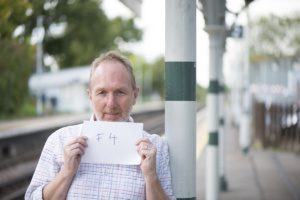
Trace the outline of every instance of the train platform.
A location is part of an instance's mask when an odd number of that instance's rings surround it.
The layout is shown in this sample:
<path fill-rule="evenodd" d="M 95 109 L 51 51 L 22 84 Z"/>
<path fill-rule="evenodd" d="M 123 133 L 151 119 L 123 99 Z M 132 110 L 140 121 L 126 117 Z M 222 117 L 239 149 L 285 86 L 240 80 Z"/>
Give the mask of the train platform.
<path fill-rule="evenodd" d="M 220 199 L 225 200 L 240 200 L 238 199 L 249 200 L 300 200 L 300 155 L 290 152 L 285 152 L 273 150 L 267 150 L 257 147 L 251 147 L 249 153 L 245 155 L 240 149 L 238 142 L 238 130 L 227 123 L 225 130 L 225 151 L 224 155 L 225 163 L 225 177 L 227 181 L 228 190 L 226 191 L 220 192 Z M 196 116 L 198 120 L 197 135 L 197 199 L 201 200 L 205 198 L 206 187 L 205 178 L 206 180 L 205 169 L 206 165 L 205 160 L 205 146 L 207 141 L 208 135 L 207 127 L 206 110 L 204 110 Z"/>
<path fill-rule="evenodd" d="M 0 120 L 0 138 L 11 137 L 19 135 L 20 133 L 25 134 L 40 129 L 47 129 L 53 127 L 61 127 L 66 126 L 72 124 L 80 123 L 85 120 L 89 120 L 93 112 L 86 112 L 82 113 L 68 113 L 45 116 L 35 117 L 23 119 L 7 120 Z M 133 108 L 132 113 L 137 114 L 143 112 L 147 112 L 153 110 L 163 109 L 164 105 L 164 102 L 158 101 L 157 102 L 141 103 L 137 103 Z"/>
<path fill-rule="evenodd" d="M 228 185 L 228 190 L 220 193 L 220 200 L 237 200 L 241 199 L 246 200 L 300 200 L 300 155 L 290 152 L 286 152 L 271 150 L 265 150 L 258 147 L 252 147 L 247 155 L 243 154 L 238 143 L 238 130 L 227 123 L 225 134 L 225 152 L 224 156 L 225 162 L 225 175 Z M 199 111 L 197 115 L 197 199 L 201 200 L 205 200 L 206 185 L 205 181 L 206 177 L 206 169 L 205 148 L 208 138 L 207 115 L 207 110 L 204 108 Z M 90 113 L 84 113 L 79 115 L 67 115 L 44 117 L 36 119 L 19 120 L 7 122 L 4 121 L 0 122 L 0 138 L 7 134 L 11 134 L 13 130 L 17 133 L 21 129 L 31 131 L 33 126 L 37 126 L 46 128 L 56 124 L 67 123 L 90 118 Z M 137 105 L 134 110 L 134 113 L 144 112 L 144 110 L 163 109 L 163 103 L 157 103 L 146 105 Z M 20 138 L 20 145 L 16 146 L 12 145 L 12 153 L 14 153 L 17 147 L 23 146 L 27 149 L 25 140 Z M 149 121 L 150 125 L 157 124 L 157 121 L 163 122 L 163 116 Z M 2 152 L 9 154 L 10 151 L 7 145 L 12 142 L 9 140 L 3 147 Z M 45 142 L 37 142 L 41 145 Z M 19 152 L 25 151 L 20 148 Z"/>

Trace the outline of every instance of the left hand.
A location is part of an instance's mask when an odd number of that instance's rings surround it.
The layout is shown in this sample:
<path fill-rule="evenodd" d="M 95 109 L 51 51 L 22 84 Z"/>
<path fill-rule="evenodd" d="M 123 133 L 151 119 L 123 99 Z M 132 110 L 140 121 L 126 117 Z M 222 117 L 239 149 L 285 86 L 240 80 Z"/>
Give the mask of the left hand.
<path fill-rule="evenodd" d="M 140 166 L 145 179 L 155 177 L 156 175 L 156 147 L 151 143 L 149 139 L 142 138 L 144 139 L 140 139 L 136 142 L 137 150 L 138 153 L 141 157 L 141 162 Z"/>

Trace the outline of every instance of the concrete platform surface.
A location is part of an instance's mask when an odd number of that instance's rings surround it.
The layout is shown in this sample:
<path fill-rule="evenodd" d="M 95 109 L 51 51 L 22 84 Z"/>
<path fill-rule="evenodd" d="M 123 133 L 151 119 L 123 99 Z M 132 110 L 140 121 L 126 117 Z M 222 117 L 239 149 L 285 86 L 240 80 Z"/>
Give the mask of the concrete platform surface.
<path fill-rule="evenodd" d="M 283 152 L 272 150 L 266 150 L 252 147 L 247 155 L 244 155 L 240 150 L 238 142 L 238 130 L 227 125 L 225 131 L 226 136 L 225 143 L 225 152 L 224 156 L 225 160 L 225 177 L 227 181 L 228 190 L 224 192 L 220 192 L 220 199 L 224 200 L 300 200 L 300 155 L 290 152 Z M 205 181 L 206 177 L 205 172 L 205 148 L 197 148 L 202 150 L 197 155 L 197 199 L 201 200 L 205 198 Z M 204 138 L 207 142 L 207 120 L 203 113 L 202 115 L 202 121 L 198 120 L 198 130 L 197 134 L 198 142 L 202 144 L 204 142 L 199 140 Z"/>

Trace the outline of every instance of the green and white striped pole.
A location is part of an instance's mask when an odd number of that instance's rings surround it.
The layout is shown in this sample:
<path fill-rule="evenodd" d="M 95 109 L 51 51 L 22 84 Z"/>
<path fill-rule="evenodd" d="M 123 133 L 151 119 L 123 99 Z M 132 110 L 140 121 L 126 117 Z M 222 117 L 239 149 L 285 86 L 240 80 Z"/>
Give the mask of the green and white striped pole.
<path fill-rule="evenodd" d="M 222 61 L 223 57 L 224 45 L 225 19 L 225 0 L 201 0 L 203 8 L 206 26 L 205 25 L 205 30 L 209 35 L 209 59 L 210 63 L 209 78 L 209 85 L 207 99 L 208 122 L 208 126 L 209 136 L 208 143 L 206 147 L 206 191 L 205 196 L 206 200 L 218 200 L 220 195 L 219 196 L 220 186 L 220 174 L 219 147 L 219 99 L 218 94 L 220 89 L 219 82 L 219 70 L 221 70 Z"/>
<path fill-rule="evenodd" d="M 209 136 L 208 143 L 206 149 L 206 200 L 218 200 L 219 198 L 220 185 L 219 182 L 219 126 L 219 99 L 218 95 L 219 91 L 219 81 L 218 79 L 220 67 L 222 63 L 222 56 L 219 55 L 223 55 L 223 42 L 224 26 L 218 25 L 207 25 L 205 29 L 209 35 L 209 39 L 210 43 L 209 48 L 210 53 L 209 56 L 210 65 L 209 78 L 209 86 L 207 99 L 208 117 L 208 126 Z"/>
<path fill-rule="evenodd" d="M 224 98 L 225 86 L 224 82 L 223 65 L 223 57 L 225 49 L 226 34 L 225 30 L 226 30 L 224 27 L 223 38 L 222 51 L 219 51 L 220 55 L 217 57 L 221 58 L 219 60 L 220 64 L 219 65 L 220 69 L 218 74 L 219 82 L 219 166 L 220 190 L 223 191 L 227 191 L 227 182 L 225 172 L 225 137 L 226 139 L 225 130 L 225 121 L 224 102 Z"/>
<path fill-rule="evenodd" d="M 248 6 L 245 10 L 246 14 L 246 22 L 247 26 L 244 27 L 245 48 L 244 57 L 244 61 L 243 80 L 243 90 L 242 103 L 243 101 L 242 109 L 242 113 L 241 118 L 239 143 L 241 149 L 244 154 L 247 154 L 249 150 L 251 141 L 251 125 L 250 127 L 251 119 L 250 111 L 251 101 L 251 95 L 249 90 L 250 80 L 250 73 L 249 48 L 249 33 L 250 28 L 249 17 L 249 10 Z"/>
<path fill-rule="evenodd" d="M 166 42 L 165 49 L 165 87 L 166 91 L 165 112 L 165 131 L 169 146 L 172 178 L 172 183 L 175 195 L 177 199 L 196 199 L 196 97 L 195 93 L 196 89 L 196 0 L 166 0 L 166 15 L 165 22 L 166 26 L 165 37 Z"/>

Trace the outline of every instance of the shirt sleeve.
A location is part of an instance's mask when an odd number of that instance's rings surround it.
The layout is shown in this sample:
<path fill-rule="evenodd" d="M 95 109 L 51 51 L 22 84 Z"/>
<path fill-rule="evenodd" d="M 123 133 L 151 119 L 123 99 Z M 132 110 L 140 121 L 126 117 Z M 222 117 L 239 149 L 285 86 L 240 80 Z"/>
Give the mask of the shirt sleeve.
<path fill-rule="evenodd" d="M 60 169 L 60 166 L 58 162 L 57 162 L 55 150 L 58 148 L 58 140 L 56 132 L 50 136 L 49 137 L 46 142 L 43 149 L 37 165 L 31 181 L 26 191 L 25 196 L 25 200 L 39 200 L 43 199 L 42 196 L 42 191 L 45 185 L 49 183 L 53 179 Z"/>
<path fill-rule="evenodd" d="M 176 200 L 176 198 L 173 193 L 172 183 L 171 178 L 170 164 L 169 159 L 169 151 L 167 142 L 163 139 L 160 138 L 161 141 L 158 143 L 157 148 L 157 174 L 160 180 L 162 188 L 163 188 L 167 196 L 172 200 Z"/>

